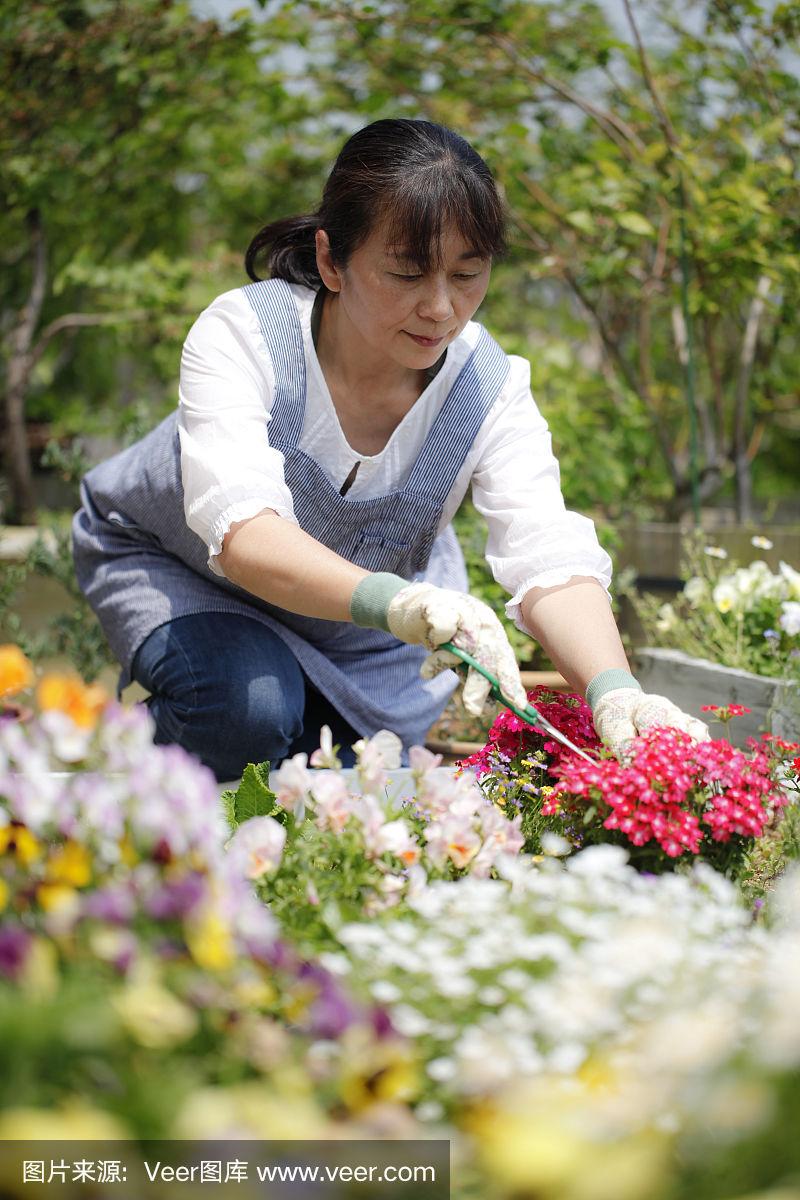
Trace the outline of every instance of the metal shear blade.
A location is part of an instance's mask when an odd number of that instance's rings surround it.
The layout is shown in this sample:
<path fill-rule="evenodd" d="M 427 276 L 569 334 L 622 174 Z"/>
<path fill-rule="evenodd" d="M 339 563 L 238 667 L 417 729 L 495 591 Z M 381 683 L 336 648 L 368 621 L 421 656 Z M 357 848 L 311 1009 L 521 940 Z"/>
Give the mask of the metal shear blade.
<path fill-rule="evenodd" d="M 577 746 L 564 734 L 559 730 L 529 702 L 524 709 L 518 707 L 504 695 L 495 676 L 467 652 L 450 641 L 442 644 L 439 648 L 455 655 L 465 665 L 474 669 L 491 683 L 491 695 L 502 704 L 528 723 L 537 725 L 562 744 L 590 764 L 595 761 L 587 752 Z"/>

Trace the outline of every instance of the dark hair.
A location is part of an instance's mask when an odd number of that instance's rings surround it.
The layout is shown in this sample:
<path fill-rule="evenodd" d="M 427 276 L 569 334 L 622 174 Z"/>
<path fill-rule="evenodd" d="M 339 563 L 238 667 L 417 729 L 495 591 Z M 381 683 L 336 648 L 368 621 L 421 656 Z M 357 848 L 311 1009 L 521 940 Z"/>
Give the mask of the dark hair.
<path fill-rule="evenodd" d="M 483 257 L 497 258 L 505 251 L 505 210 L 495 182 L 485 162 L 465 139 L 445 127 L 422 120 L 386 119 L 369 124 L 350 137 L 341 150 L 327 180 L 319 209 L 313 214 L 285 218 L 266 225 L 252 240 L 244 257 L 248 276 L 256 281 L 255 262 L 262 259 L 270 275 L 317 289 L 322 283 L 316 266 L 315 233 L 319 228 L 327 231 L 334 263 L 342 268 L 380 220 L 388 219 L 389 243 L 402 251 L 424 272 L 438 261 L 442 228 L 453 222 L 465 240 Z"/>

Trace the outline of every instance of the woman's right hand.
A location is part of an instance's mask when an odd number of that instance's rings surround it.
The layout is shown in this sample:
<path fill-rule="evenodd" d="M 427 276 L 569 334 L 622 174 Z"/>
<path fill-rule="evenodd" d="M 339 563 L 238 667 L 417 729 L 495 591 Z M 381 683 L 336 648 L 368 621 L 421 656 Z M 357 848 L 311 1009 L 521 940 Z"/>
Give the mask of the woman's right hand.
<path fill-rule="evenodd" d="M 514 653 L 499 619 L 485 603 L 468 594 L 422 582 L 409 584 L 397 592 L 388 604 L 387 623 L 389 631 L 406 643 L 423 645 L 434 651 L 423 663 L 421 673 L 424 678 L 431 678 L 443 670 L 460 665 L 462 660 L 450 652 L 437 648 L 449 640 L 467 652 L 496 677 L 504 695 L 519 707 L 526 707 L 527 700 Z M 489 696 L 491 683 L 470 666 L 463 692 L 464 707 L 473 715 L 480 715 Z"/>

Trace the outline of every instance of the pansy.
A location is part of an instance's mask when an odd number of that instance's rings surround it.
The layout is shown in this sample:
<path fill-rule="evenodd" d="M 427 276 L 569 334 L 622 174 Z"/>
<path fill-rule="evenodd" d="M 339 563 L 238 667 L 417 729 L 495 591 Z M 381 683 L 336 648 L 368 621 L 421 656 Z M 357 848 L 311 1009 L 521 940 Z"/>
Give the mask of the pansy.
<path fill-rule="evenodd" d="M 307 768 L 308 756 L 304 753 L 299 753 L 288 759 L 284 759 L 276 773 L 270 775 L 270 786 L 281 806 L 294 814 L 297 819 L 302 821 L 310 790 L 313 785 L 313 777 Z"/>
<path fill-rule="evenodd" d="M 281 858 L 286 840 L 286 827 L 268 815 L 252 818 L 242 823 L 236 830 L 228 846 L 228 851 L 240 866 L 246 878 L 255 880 L 275 871 L 280 864 Z"/>

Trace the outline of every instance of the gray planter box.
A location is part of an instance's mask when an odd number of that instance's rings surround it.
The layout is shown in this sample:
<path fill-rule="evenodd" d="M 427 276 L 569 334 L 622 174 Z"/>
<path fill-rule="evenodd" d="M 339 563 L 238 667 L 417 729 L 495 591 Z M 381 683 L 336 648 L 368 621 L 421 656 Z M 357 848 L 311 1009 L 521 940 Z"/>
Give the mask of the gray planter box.
<path fill-rule="evenodd" d="M 745 748 L 747 737 L 758 737 L 765 729 L 790 741 L 800 740 L 800 692 L 796 684 L 777 678 L 769 678 L 695 658 L 676 650 L 647 647 L 636 650 L 637 677 L 645 691 L 666 696 L 685 711 L 707 721 L 711 714 L 701 712 L 702 705 L 736 703 L 751 709 L 750 713 L 734 719 L 727 728 L 732 744 Z M 724 736 L 720 724 L 711 724 L 711 736 Z"/>

